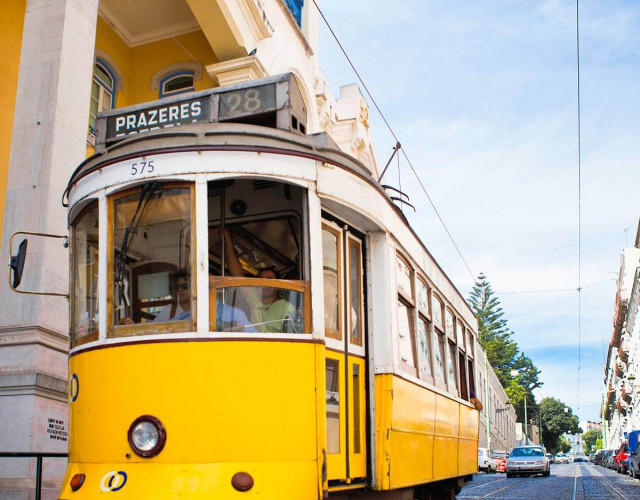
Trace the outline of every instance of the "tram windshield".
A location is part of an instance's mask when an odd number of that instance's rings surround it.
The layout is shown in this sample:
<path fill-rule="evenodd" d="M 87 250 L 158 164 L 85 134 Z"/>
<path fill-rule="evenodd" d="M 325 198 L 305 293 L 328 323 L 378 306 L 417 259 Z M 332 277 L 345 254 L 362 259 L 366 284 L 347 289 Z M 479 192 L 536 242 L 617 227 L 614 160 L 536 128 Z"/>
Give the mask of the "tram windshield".
<path fill-rule="evenodd" d="M 300 333 L 311 331 L 307 323 L 309 306 L 306 302 L 310 300 L 305 265 L 302 233 L 305 193 L 303 189 L 288 184 L 260 180 L 236 179 L 209 183 L 209 256 L 210 278 L 210 330 L 223 332 Z"/>
<path fill-rule="evenodd" d="M 98 336 L 98 277 L 99 255 L 98 232 L 98 205 L 95 201 L 81 213 L 72 226 L 73 289 L 71 326 L 72 344 L 74 346 L 87 342 L 97 340 Z"/>
<path fill-rule="evenodd" d="M 165 184 L 151 182 L 124 193 L 113 200 L 113 243 L 114 251 L 113 276 L 114 336 L 131 335 L 142 333 L 167 333 L 193 330 L 195 322 L 195 276 L 191 274 L 194 244 L 192 230 L 192 186 L 183 184 Z M 138 327 L 132 330 L 131 325 L 145 325 L 144 330 Z"/>
<path fill-rule="evenodd" d="M 306 192 L 303 188 L 279 182 L 248 179 L 237 179 L 221 182 L 208 182 L 207 214 L 209 255 L 209 330 L 214 332 L 277 333 L 293 334 L 310 332 L 310 296 L 305 241 Z M 195 183 L 150 182 L 118 193 L 107 199 L 108 228 L 107 277 L 108 294 L 107 337 L 192 332 L 196 330 L 196 286 Z M 73 223 L 74 285 L 72 323 L 72 345 L 98 340 L 98 208 L 95 202 L 82 212 Z"/>

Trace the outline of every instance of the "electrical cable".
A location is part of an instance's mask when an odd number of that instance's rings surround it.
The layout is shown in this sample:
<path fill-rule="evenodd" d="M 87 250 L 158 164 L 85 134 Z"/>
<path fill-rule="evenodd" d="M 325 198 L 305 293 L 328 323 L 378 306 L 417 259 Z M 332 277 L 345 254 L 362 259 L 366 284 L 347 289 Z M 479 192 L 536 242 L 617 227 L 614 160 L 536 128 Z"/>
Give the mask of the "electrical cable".
<path fill-rule="evenodd" d="M 576 40 L 577 84 L 577 128 L 578 150 L 578 289 L 578 363 L 577 386 L 577 413 L 579 413 L 580 405 L 580 386 L 581 364 L 581 263 L 581 113 L 580 90 L 580 49 L 579 18 L 579 0 L 576 0 Z"/>
<path fill-rule="evenodd" d="M 400 142 L 396 134 L 369 90 L 363 79 L 360 75 L 322 11 L 316 2 L 316 0 L 312 0 L 317 10 L 343 54 L 351 67 L 366 93 L 394 139 L 398 143 Z M 472 278 L 474 281 L 476 278 L 454 239 L 452 235 L 423 184 L 406 152 L 402 147 L 402 153 L 415 176 L 422 190 L 442 225 L 449 238 Z"/>

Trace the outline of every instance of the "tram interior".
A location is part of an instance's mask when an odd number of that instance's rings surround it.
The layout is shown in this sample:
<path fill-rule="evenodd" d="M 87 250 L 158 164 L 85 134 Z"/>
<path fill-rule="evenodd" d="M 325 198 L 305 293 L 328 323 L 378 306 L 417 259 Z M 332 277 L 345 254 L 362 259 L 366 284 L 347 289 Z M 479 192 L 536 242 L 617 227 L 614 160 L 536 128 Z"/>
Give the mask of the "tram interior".
<path fill-rule="evenodd" d="M 304 258 L 303 224 L 305 190 L 296 186 L 262 179 L 231 179 L 208 183 L 209 273 L 210 302 L 216 303 L 210 329 L 217 331 L 280 333 L 302 332 L 304 328 L 306 262 Z M 171 326 L 171 331 L 187 331 L 194 327 L 195 309 L 193 277 L 195 237 L 192 233 L 194 201 L 192 185 L 153 182 L 137 187 L 114 200 L 114 271 L 113 282 L 114 322 L 115 326 L 182 321 L 182 326 Z M 164 331 L 160 326 L 146 333 Z"/>

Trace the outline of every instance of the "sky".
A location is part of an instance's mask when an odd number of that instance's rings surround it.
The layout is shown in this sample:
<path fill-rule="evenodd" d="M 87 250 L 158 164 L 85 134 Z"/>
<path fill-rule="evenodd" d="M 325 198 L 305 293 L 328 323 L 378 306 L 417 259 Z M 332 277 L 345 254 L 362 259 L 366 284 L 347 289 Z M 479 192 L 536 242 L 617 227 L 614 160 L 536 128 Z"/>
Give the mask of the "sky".
<path fill-rule="evenodd" d="M 320 7 L 405 150 L 470 269 L 460 257 L 404 158 L 400 163 L 400 182 L 395 159 L 384 182 L 403 187 L 418 211 L 406 214 L 428 249 L 466 298 L 477 275 L 484 272 L 496 293 L 521 351 L 540 369 L 543 387 L 535 392 L 536 398 L 555 397 L 571 407 L 581 420 L 599 420 L 606 351 L 611 336 L 616 282 L 622 248 L 633 245 L 639 223 L 640 151 L 640 3 L 636 0 L 580 1 L 580 33 L 581 167 L 579 176 L 576 35 L 576 1 L 563 0 L 531 1 L 513 0 L 394 0 L 321 0 Z M 322 27 L 320 62 L 334 92 L 358 80 L 327 29 Z M 385 165 L 396 142 L 368 99 L 372 132 L 379 164 Z"/>

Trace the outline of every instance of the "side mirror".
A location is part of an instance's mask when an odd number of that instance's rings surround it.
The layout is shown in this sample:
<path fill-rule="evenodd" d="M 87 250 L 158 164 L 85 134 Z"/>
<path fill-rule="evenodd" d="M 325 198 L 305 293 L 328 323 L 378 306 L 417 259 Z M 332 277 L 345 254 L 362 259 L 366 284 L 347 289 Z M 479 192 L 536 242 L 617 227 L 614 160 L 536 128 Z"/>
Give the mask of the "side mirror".
<path fill-rule="evenodd" d="M 23 273 L 26 256 L 28 241 L 26 238 L 20 244 L 16 255 L 10 257 L 10 262 L 9 266 L 13 272 L 13 280 L 11 284 L 12 288 L 17 288 L 20 284 Z"/>
<path fill-rule="evenodd" d="M 68 236 L 24 231 L 19 231 L 12 234 L 9 241 L 9 252 L 10 256 L 9 269 L 9 284 L 12 290 L 17 293 L 24 294 L 38 295 L 55 296 L 69 298 L 69 293 L 61 293 L 30 291 L 19 290 L 16 288 L 20 285 L 23 274 L 25 264 L 27 249 L 27 240 L 23 239 L 19 245 L 17 253 L 13 256 L 14 242 L 14 238 L 19 235 L 27 235 L 39 237 L 62 239 L 64 248 L 68 248 Z M 13 280 L 11 275 L 13 272 Z"/>

